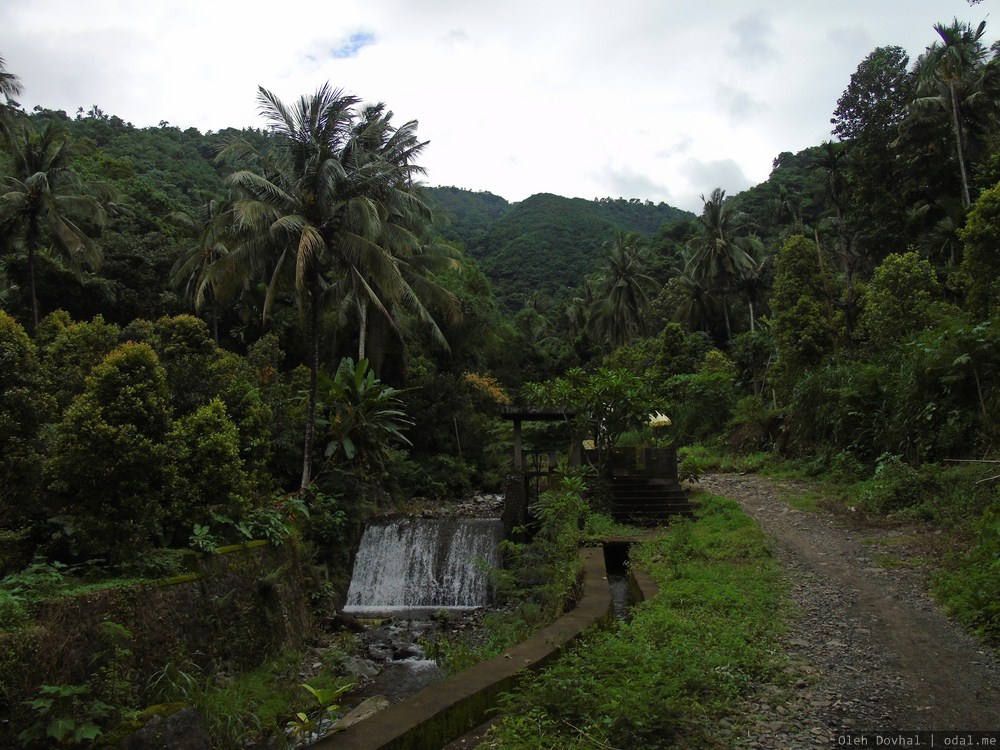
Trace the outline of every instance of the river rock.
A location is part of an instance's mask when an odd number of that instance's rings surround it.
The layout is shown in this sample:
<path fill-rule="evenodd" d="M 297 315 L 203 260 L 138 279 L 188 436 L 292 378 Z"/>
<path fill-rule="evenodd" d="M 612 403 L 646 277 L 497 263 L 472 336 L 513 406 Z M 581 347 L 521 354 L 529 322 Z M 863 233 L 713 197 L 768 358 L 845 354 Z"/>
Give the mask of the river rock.
<path fill-rule="evenodd" d="M 373 678 L 378 674 L 379 668 L 370 660 L 351 656 L 344 659 L 344 667 L 349 674 L 356 680 Z"/>
<path fill-rule="evenodd" d="M 184 707 L 171 713 L 155 713 L 143 727 L 123 740 L 119 746 L 119 750 L 161 750 L 166 747 L 175 750 L 212 750 L 212 741 L 199 714 L 192 707 Z"/>
<path fill-rule="evenodd" d="M 389 706 L 390 702 L 385 696 L 377 695 L 366 699 L 348 713 L 337 722 L 336 727 L 340 729 L 348 727 L 365 719 Z"/>

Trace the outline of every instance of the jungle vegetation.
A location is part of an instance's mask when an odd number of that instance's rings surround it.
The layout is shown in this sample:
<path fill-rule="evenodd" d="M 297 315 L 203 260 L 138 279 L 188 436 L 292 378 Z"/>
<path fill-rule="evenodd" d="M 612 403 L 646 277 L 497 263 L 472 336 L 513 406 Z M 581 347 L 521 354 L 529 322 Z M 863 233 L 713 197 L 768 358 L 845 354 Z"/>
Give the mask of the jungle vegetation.
<path fill-rule="evenodd" d="M 388 108 L 326 85 L 290 104 L 261 89 L 262 128 L 203 133 L 168 125 L 141 129 L 101 110 L 23 112 L 15 103 L 21 82 L 0 63 L 0 534 L 0 579 L 40 564 L 71 566 L 82 576 L 165 574 L 172 558 L 148 551 L 208 547 L 244 538 L 296 533 L 315 544 L 324 563 L 343 566 L 365 514 L 422 499 L 445 501 L 501 485 L 508 454 L 498 406 L 551 388 L 622 388 L 672 418 L 676 446 L 701 445 L 757 464 L 791 460 L 805 474 L 841 482 L 872 515 L 929 522 L 954 531 L 962 546 L 937 584 L 948 606 L 988 638 L 1000 639 L 1000 316 L 1000 46 L 986 43 L 985 27 L 956 20 L 929 28 L 927 50 L 912 61 L 900 47 L 879 47 L 860 61 L 831 115 L 831 141 L 775 157 L 769 180 L 734 196 L 720 186 L 705 196 L 698 217 L 662 204 L 610 198 L 588 201 L 541 194 L 512 205 L 497 195 L 422 185 L 417 123 L 397 123 Z M 15 626 L 31 613 L 0 588 L 0 628 Z"/>

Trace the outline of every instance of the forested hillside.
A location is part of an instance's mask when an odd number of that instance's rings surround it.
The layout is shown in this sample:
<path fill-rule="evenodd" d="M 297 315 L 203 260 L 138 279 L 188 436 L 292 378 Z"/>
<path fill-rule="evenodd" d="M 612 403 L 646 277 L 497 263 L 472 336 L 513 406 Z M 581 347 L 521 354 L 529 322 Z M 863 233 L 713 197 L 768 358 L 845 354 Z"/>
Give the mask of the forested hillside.
<path fill-rule="evenodd" d="M 1000 642 L 1000 138 L 1000 44 L 990 44 L 985 27 L 956 20 L 928 27 L 927 49 L 914 61 L 898 46 L 878 47 L 859 62 L 831 116 L 831 141 L 776 156 L 769 180 L 734 196 L 721 185 L 706 193 L 698 217 L 661 204 L 610 198 L 593 201 L 540 194 L 512 204 L 496 194 L 423 187 L 417 124 L 328 85 L 288 106 L 261 88 L 262 128 L 202 134 L 169 126 L 137 128 L 102 110 L 22 112 L 15 102 L 21 82 L 0 64 L 0 635 L 25 633 L 49 596 L 97 581 L 181 575 L 181 554 L 255 537 L 295 545 L 316 568 L 316 600 L 331 600 L 366 517 L 431 500 L 448 505 L 476 490 L 504 487 L 512 439 L 499 407 L 509 404 L 576 410 L 575 439 L 593 439 L 598 453 L 664 444 L 680 449 L 684 474 L 695 478 L 710 460 L 736 462 L 744 471 L 771 467 L 836 484 L 852 513 L 939 530 L 949 545 L 933 578 L 935 593 L 953 614 L 994 644 Z M 579 479 L 542 510 L 552 549 L 572 555 L 586 516 L 600 517 L 584 500 Z M 102 729 L 154 698 L 146 682 L 127 695 L 98 680 L 88 688 L 99 701 L 117 701 Z M 561 608 L 574 570 L 553 564 L 560 574 L 535 616 Z M 32 695 L 5 698 L 0 673 L 0 702 L 30 719 Z M 551 721 L 544 744 L 564 745 L 567 722 Z M 654 412 L 670 415 L 669 431 L 649 427 Z M 14 740 L 0 720 L 0 745 Z M 86 674 L 59 675 L 69 686 Z"/>
<path fill-rule="evenodd" d="M 652 238 L 664 224 L 677 220 L 694 218 L 689 213 L 664 204 L 611 198 L 591 201 L 539 193 L 512 205 L 488 193 L 474 193 L 453 188 L 431 188 L 428 193 L 444 214 L 443 237 L 460 243 L 468 254 L 477 260 L 493 282 L 498 298 L 511 312 L 520 309 L 529 297 L 540 294 L 565 301 L 586 276 L 599 269 L 603 245 L 620 232 L 635 232 Z"/>

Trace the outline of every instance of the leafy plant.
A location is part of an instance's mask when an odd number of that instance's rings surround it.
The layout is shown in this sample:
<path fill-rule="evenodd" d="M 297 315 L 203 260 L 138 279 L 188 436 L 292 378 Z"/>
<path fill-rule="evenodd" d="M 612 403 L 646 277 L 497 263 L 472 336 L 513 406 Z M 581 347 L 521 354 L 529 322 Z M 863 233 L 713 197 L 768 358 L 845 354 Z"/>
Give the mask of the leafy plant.
<path fill-rule="evenodd" d="M 332 715 L 343 708 L 336 702 L 343 694 L 354 687 L 354 683 L 346 683 L 334 688 L 316 688 L 306 683 L 302 683 L 301 687 L 309 693 L 313 699 L 311 708 L 305 711 L 296 712 L 294 716 L 287 724 L 293 738 L 308 738 L 325 732 L 324 724 Z M 338 731 L 338 727 L 334 726 L 328 731 Z"/>
<path fill-rule="evenodd" d="M 644 429 L 651 414 L 661 409 L 662 405 L 654 393 L 650 380 L 623 369 L 600 368 L 595 373 L 587 373 L 579 368 L 573 368 L 562 377 L 542 383 L 529 383 L 524 386 L 525 396 L 529 403 L 543 407 L 577 411 L 576 423 L 578 435 L 593 437 L 598 454 L 599 463 L 604 470 L 610 470 L 611 453 L 625 433 Z"/>
<path fill-rule="evenodd" d="M 704 470 L 704 469 L 699 459 L 691 455 L 684 455 L 678 463 L 678 479 L 683 482 L 685 481 L 695 483 L 699 482 Z"/>
<path fill-rule="evenodd" d="M 56 593 L 67 586 L 66 575 L 69 567 L 62 562 L 37 559 L 21 571 L 7 575 L 0 582 L 0 588 L 12 594 L 25 599 L 39 599 Z"/>
<path fill-rule="evenodd" d="M 104 732 L 97 720 L 109 718 L 113 713 L 115 708 L 101 700 L 87 697 L 90 689 L 85 685 L 42 685 L 36 698 L 26 704 L 37 713 L 37 720 L 17 736 L 24 747 L 31 747 L 37 742 L 50 738 L 61 746 L 78 746 L 90 743 Z"/>
<path fill-rule="evenodd" d="M 26 608 L 22 599 L 14 593 L 0 587 L 0 630 L 16 627 L 26 621 L 28 617 L 28 613 Z"/>
<path fill-rule="evenodd" d="M 399 398 L 400 391 L 379 381 L 364 358 L 356 363 L 350 358 L 343 358 L 333 378 L 320 372 L 318 411 L 322 416 L 317 418 L 317 425 L 325 430 L 327 441 L 325 455 L 328 460 L 345 462 L 359 470 L 366 472 L 381 468 L 385 460 L 387 446 L 392 442 L 410 444 L 401 431 L 413 424 L 406 416 Z"/>
<path fill-rule="evenodd" d="M 193 527 L 189 542 L 191 548 L 203 552 L 214 552 L 219 546 L 218 541 L 212 532 L 211 527 L 207 524 L 201 524 L 195 523 Z"/>

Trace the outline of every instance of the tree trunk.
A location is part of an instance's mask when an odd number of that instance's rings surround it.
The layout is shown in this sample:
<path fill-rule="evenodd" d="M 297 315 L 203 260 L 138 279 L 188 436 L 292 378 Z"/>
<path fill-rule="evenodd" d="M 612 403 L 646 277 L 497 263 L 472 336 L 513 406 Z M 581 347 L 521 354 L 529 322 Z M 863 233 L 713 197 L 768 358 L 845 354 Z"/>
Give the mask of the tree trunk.
<path fill-rule="evenodd" d="M 949 81 L 949 89 L 951 97 L 953 123 L 952 123 L 955 136 L 957 152 L 961 181 L 963 208 L 968 209 L 971 205 L 971 201 L 962 140 L 962 135 L 958 107 L 958 103 L 954 85 L 954 81 Z"/>
<path fill-rule="evenodd" d="M 365 359 L 366 353 L 366 343 L 368 324 L 368 301 L 363 299 L 359 301 L 359 332 L 358 355 L 358 361 Z"/>
<path fill-rule="evenodd" d="M 38 306 L 36 293 L 35 270 L 35 256 L 36 252 L 35 243 L 31 238 L 28 242 L 28 253 L 27 257 L 28 261 L 29 291 L 32 309 L 32 323 L 33 321 L 32 336 L 36 335 L 39 322 Z"/>
<path fill-rule="evenodd" d="M 312 454 L 315 432 L 316 409 L 318 385 L 319 353 L 318 302 L 316 293 L 310 293 L 310 308 L 308 312 L 307 333 L 310 349 L 309 363 L 310 375 L 308 401 L 304 439 L 303 468 L 300 489 L 303 494 L 311 484 L 312 476 L 311 472 Z"/>

